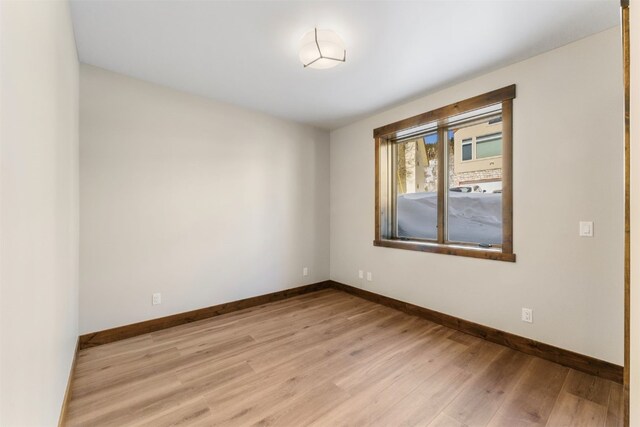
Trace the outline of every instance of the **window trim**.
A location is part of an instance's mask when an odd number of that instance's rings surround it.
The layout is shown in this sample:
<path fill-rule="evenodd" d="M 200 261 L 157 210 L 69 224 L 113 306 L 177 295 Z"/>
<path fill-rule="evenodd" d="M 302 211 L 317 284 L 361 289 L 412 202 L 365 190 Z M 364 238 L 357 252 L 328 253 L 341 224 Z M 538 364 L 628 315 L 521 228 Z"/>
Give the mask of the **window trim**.
<path fill-rule="evenodd" d="M 513 252 L 513 197 L 512 172 L 513 112 L 513 100 L 516 96 L 516 85 L 514 84 L 405 119 L 374 129 L 373 134 L 375 145 L 375 221 L 374 246 L 411 250 L 495 260 L 515 262 L 516 256 Z M 438 208 L 437 228 L 437 243 L 419 240 L 397 239 L 382 237 L 382 180 L 387 176 L 380 166 L 381 150 L 386 148 L 386 144 L 401 132 L 414 127 L 422 126 L 435 121 L 441 121 L 451 116 L 499 103 L 502 107 L 502 136 L 503 140 L 502 155 L 502 209 L 503 237 L 501 247 L 482 248 L 474 244 L 445 243 L 444 229 L 445 213 Z M 444 188 L 445 180 L 438 179 L 438 206 L 444 206 L 446 193 Z M 438 177 L 445 176 L 445 162 L 438 161 Z M 445 142 L 438 144 L 438 159 L 444 158 Z M 438 127 L 439 141 L 446 141 L 445 127 Z"/>

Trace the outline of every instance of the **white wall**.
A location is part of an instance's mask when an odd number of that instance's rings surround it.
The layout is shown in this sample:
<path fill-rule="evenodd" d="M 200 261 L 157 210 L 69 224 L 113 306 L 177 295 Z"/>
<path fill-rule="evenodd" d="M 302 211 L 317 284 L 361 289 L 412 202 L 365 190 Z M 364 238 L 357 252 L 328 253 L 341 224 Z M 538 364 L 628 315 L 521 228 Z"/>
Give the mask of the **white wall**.
<path fill-rule="evenodd" d="M 81 65 L 80 127 L 81 153 L 81 258 L 80 333 L 95 331 L 325 280 L 329 278 L 329 136 L 326 132 L 165 88 L 87 65 Z M 153 292 L 162 292 L 162 305 L 151 306 Z M 309 267 L 309 277 L 302 277 L 302 266 Z"/>
<path fill-rule="evenodd" d="M 619 29 L 615 28 L 558 49 L 460 84 L 331 132 L 331 279 L 346 283 L 486 325 L 619 364 L 623 363 L 623 226 L 622 74 Z M 511 263 L 374 247 L 374 148 L 372 130 L 377 127 L 513 83 L 517 84 L 517 97 L 514 102 L 514 248 L 518 262 Z M 577 237 L 579 220 L 594 220 L 595 238 Z M 534 309 L 534 324 L 527 324 L 520 321 L 521 306 Z M 357 279 L 358 268 L 373 272 L 373 283 Z"/>
<path fill-rule="evenodd" d="M 2 1 L 0 7 L 0 310 L 0 426 L 44 426 L 57 424 L 78 334 L 78 64 L 68 5 L 61 1 L 24 2 Z"/>

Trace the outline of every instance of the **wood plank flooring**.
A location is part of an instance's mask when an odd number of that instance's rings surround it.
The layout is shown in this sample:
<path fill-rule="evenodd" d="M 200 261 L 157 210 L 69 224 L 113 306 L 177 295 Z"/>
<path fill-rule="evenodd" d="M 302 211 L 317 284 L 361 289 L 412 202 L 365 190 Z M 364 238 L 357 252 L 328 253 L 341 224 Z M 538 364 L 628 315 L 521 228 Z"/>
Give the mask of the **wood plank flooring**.
<path fill-rule="evenodd" d="M 589 375 L 473 337 L 342 292 L 329 289 L 79 351 L 67 421 L 69 426 L 250 426 L 336 426 L 622 426 L 622 385 Z"/>

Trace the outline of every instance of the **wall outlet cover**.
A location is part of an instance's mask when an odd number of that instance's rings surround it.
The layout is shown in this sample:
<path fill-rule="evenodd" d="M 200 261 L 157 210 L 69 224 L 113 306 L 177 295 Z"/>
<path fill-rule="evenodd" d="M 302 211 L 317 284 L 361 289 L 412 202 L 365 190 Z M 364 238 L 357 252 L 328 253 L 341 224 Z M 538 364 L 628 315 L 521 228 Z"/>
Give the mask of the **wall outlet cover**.
<path fill-rule="evenodd" d="M 591 221 L 580 221 L 579 224 L 579 236 L 584 237 L 593 237 L 593 222 Z"/>

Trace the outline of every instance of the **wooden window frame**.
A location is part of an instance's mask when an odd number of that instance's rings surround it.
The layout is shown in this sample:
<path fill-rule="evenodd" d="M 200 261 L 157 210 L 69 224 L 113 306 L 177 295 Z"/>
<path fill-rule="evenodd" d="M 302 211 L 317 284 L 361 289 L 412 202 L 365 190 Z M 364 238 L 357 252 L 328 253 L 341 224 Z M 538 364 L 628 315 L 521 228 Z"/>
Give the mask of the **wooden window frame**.
<path fill-rule="evenodd" d="M 512 183 L 513 173 L 513 100 L 516 96 L 516 85 L 511 85 L 405 119 L 377 128 L 373 132 L 375 147 L 375 230 L 374 246 L 411 250 L 512 262 L 516 261 L 516 256 L 513 252 L 513 187 Z M 395 215 L 393 207 L 395 201 L 381 194 L 383 180 L 387 179 L 388 168 L 381 168 L 381 152 L 401 131 L 438 121 L 438 177 L 445 177 L 445 162 L 440 160 L 445 157 L 446 126 L 443 121 L 449 117 L 500 103 L 502 107 L 503 138 L 502 157 L 502 208 L 503 238 L 501 247 L 482 248 L 475 244 L 446 242 L 445 233 L 446 211 L 441 207 L 445 206 L 445 179 L 438 179 L 437 240 L 433 241 L 398 239 L 383 237 L 382 226 L 394 221 L 390 215 Z"/>

